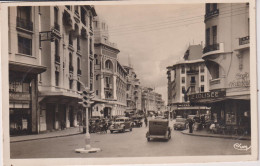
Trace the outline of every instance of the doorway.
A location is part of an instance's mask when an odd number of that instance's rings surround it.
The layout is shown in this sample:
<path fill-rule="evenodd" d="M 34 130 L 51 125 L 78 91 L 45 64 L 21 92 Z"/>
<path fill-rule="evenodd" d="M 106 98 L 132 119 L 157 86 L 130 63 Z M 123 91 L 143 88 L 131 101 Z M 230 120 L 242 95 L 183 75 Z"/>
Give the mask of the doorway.
<path fill-rule="evenodd" d="M 55 130 L 55 104 L 47 104 L 46 107 L 46 120 L 47 130 L 52 131 L 54 128 Z"/>
<path fill-rule="evenodd" d="M 70 106 L 69 109 L 69 115 L 70 127 L 74 127 L 74 111 L 72 106 Z"/>

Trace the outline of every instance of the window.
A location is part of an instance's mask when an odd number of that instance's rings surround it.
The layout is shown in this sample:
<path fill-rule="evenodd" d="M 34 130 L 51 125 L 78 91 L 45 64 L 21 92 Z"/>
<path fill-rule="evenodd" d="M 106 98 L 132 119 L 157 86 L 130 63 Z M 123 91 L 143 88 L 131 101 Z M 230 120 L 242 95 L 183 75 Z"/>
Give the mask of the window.
<path fill-rule="evenodd" d="M 94 22 L 95 24 L 96 29 L 98 26 L 98 22 L 97 21 Z"/>
<path fill-rule="evenodd" d="M 181 73 L 184 74 L 185 74 L 185 67 L 183 65 L 181 68 Z"/>
<path fill-rule="evenodd" d="M 77 91 L 81 91 L 81 85 L 78 81 L 77 84 Z"/>
<path fill-rule="evenodd" d="M 213 11 L 217 10 L 217 3 L 213 3 L 212 5 L 212 9 Z"/>
<path fill-rule="evenodd" d="M 90 50 L 90 54 L 94 53 L 92 51 L 92 38 L 90 38 L 89 45 Z"/>
<path fill-rule="evenodd" d="M 93 74 L 93 63 L 94 62 L 90 61 L 90 75 L 92 78 Z"/>
<path fill-rule="evenodd" d="M 25 38 L 20 36 L 18 36 L 18 52 L 24 54 L 28 55 L 32 55 L 32 39 Z"/>
<path fill-rule="evenodd" d="M 80 70 L 81 66 L 80 58 L 78 56 L 77 61 L 77 69 Z"/>
<path fill-rule="evenodd" d="M 96 90 L 96 95 L 98 95 L 98 90 Z"/>
<path fill-rule="evenodd" d="M 213 44 L 216 44 L 217 42 L 217 26 L 213 26 L 212 29 L 212 31 L 213 35 L 212 33 L 213 37 Z"/>
<path fill-rule="evenodd" d="M 205 76 L 201 75 L 201 82 L 204 82 L 204 77 Z"/>
<path fill-rule="evenodd" d="M 56 25 L 58 25 L 58 8 L 56 7 L 54 7 L 54 24 L 56 29 Z"/>
<path fill-rule="evenodd" d="M 59 56 L 59 41 L 57 40 L 55 40 L 55 57 Z"/>
<path fill-rule="evenodd" d="M 209 13 L 210 11 L 210 4 L 208 2 L 206 5 L 206 13 Z"/>
<path fill-rule="evenodd" d="M 201 85 L 201 92 L 204 92 L 204 85 Z"/>
<path fill-rule="evenodd" d="M 90 88 L 91 92 L 93 89 L 93 85 L 94 84 L 90 83 Z"/>
<path fill-rule="evenodd" d="M 59 72 L 56 71 L 55 74 L 55 86 L 59 86 Z"/>
<path fill-rule="evenodd" d="M 73 80 L 70 79 L 69 82 L 69 88 L 72 89 L 73 87 Z"/>
<path fill-rule="evenodd" d="M 196 83 L 195 77 L 193 75 L 191 78 L 191 83 Z"/>
<path fill-rule="evenodd" d="M 80 37 L 78 35 L 77 40 L 77 51 L 80 51 Z"/>
<path fill-rule="evenodd" d="M 185 83 L 185 77 L 182 77 L 182 83 Z"/>
<path fill-rule="evenodd" d="M 200 72 L 203 73 L 204 73 L 204 70 L 205 66 L 204 65 L 200 67 Z"/>
<path fill-rule="evenodd" d="M 81 21 L 86 27 L 86 12 L 84 8 L 82 6 L 81 8 Z"/>
<path fill-rule="evenodd" d="M 33 28 L 33 25 L 31 21 L 31 7 L 25 6 L 23 7 L 17 7 L 17 27 L 19 27 L 24 29 L 31 30 L 32 32 Z"/>
<path fill-rule="evenodd" d="M 91 31 L 92 29 L 92 16 L 89 17 L 89 23 Z"/>
<path fill-rule="evenodd" d="M 195 93 L 195 86 L 191 86 L 191 93 Z"/>
<path fill-rule="evenodd" d="M 69 71 L 73 72 L 74 68 L 73 70 L 72 57 L 72 53 L 69 53 Z"/>
<path fill-rule="evenodd" d="M 96 80 L 98 80 L 99 76 L 100 75 L 96 75 Z"/>
<path fill-rule="evenodd" d="M 185 91 L 185 86 L 182 86 L 182 92 L 183 94 L 186 90 Z"/>
<path fill-rule="evenodd" d="M 130 84 L 127 84 L 127 91 L 131 90 L 130 89 Z"/>
<path fill-rule="evenodd" d="M 69 36 L 69 45 L 73 45 L 72 37 L 72 33 L 70 31 Z"/>
<path fill-rule="evenodd" d="M 65 5 L 65 6 L 69 11 L 71 9 L 69 5 Z"/>
<path fill-rule="evenodd" d="M 109 81 L 111 81 L 110 78 L 111 77 L 105 77 L 106 84 L 107 88 L 111 82 Z"/>
<path fill-rule="evenodd" d="M 108 69 L 112 69 L 112 62 L 109 60 L 108 59 L 105 63 L 105 68 Z"/>
<path fill-rule="evenodd" d="M 80 8 L 76 5 L 75 4 L 74 9 L 76 14 L 79 14 L 78 8 Z"/>
<path fill-rule="evenodd" d="M 206 31 L 206 46 L 210 45 L 210 28 L 207 28 Z"/>

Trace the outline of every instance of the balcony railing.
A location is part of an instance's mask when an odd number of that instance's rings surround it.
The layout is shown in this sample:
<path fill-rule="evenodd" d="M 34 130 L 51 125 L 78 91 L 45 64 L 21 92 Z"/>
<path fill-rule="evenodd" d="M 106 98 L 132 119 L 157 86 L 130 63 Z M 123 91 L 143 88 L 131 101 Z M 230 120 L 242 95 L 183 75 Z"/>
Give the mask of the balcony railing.
<path fill-rule="evenodd" d="M 211 18 L 219 15 L 219 9 L 215 9 L 215 10 L 209 12 L 205 14 L 204 18 L 204 22 Z"/>
<path fill-rule="evenodd" d="M 205 46 L 203 50 L 203 52 L 204 54 L 211 51 L 219 50 L 219 43 L 215 43 L 217 44 L 209 45 Z"/>
<path fill-rule="evenodd" d="M 69 66 L 69 71 L 72 72 L 74 71 L 74 69 L 72 65 Z"/>
<path fill-rule="evenodd" d="M 30 20 L 19 18 L 21 17 L 17 17 L 17 27 L 32 31 L 33 31 L 33 24 Z"/>
<path fill-rule="evenodd" d="M 249 44 L 250 42 L 250 37 L 248 36 L 240 38 L 239 39 L 239 45 Z"/>
<path fill-rule="evenodd" d="M 200 71 L 198 70 L 191 70 L 187 71 L 187 74 L 196 74 Z"/>
<path fill-rule="evenodd" d="M 78 76 L 79 75 L 83 74 L 82 73 L 82 72 L 79 68 L 77 71 Z"/>
<path fill-rule="evenodd" d="M 191 86 L 192 85 L 196 84 L 196 81 L 190 81 Z"/>
<path fill-rule="evenodd" d="M 60 56 L 59 55 L 55 55 L 55 62 L 61 63 L 60 62 Z"/>

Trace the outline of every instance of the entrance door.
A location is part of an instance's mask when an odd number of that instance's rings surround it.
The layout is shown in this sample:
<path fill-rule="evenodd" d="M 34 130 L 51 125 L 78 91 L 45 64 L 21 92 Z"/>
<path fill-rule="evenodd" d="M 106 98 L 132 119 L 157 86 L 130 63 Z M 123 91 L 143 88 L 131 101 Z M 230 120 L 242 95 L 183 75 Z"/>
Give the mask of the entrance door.
<path fill-rule="evenodd" d="M 105 118 L 110 116 L 109 115 L 110 108 L 106 107 L 104 109 L 104 116 Z"/>
<path fill-rule="evenodd" d="M 74 112 L 73 114 L 74 110 L 73 112 L 73 107 L 69 107 L 69 115 L 70 127 L 73 127 L 74 126 L 73 121 L 74 123 Z"/>
<path fill-rule="evenodd" d="M 62 105 L 59 105 L 59 116 L 60 114 L 59 118 L 60 116 L 59 122 L 60 120 L 60 128 L 62 129 L 66 128 L 66 106 L 64 104 L 60 104 Z"/>
<path fill-rule="evenodd" d="M 55 123 L 54 125 L 55 119 L 55 104 L 47 104 L 46 109 L 46 120 L 47 130 L 51 130 L 50 131 L 54 129 L 55 127 Z"/>

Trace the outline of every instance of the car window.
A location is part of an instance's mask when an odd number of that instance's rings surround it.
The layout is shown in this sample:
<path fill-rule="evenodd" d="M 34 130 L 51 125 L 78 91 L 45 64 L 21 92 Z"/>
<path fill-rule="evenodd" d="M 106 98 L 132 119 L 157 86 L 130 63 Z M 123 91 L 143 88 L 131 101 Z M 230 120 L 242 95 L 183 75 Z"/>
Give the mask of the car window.
<path fill-rule="evenodd" d="M 185 122 L 185 119 L 181 118 L 178 118 L 177 117 L 176 122 Z"/>

